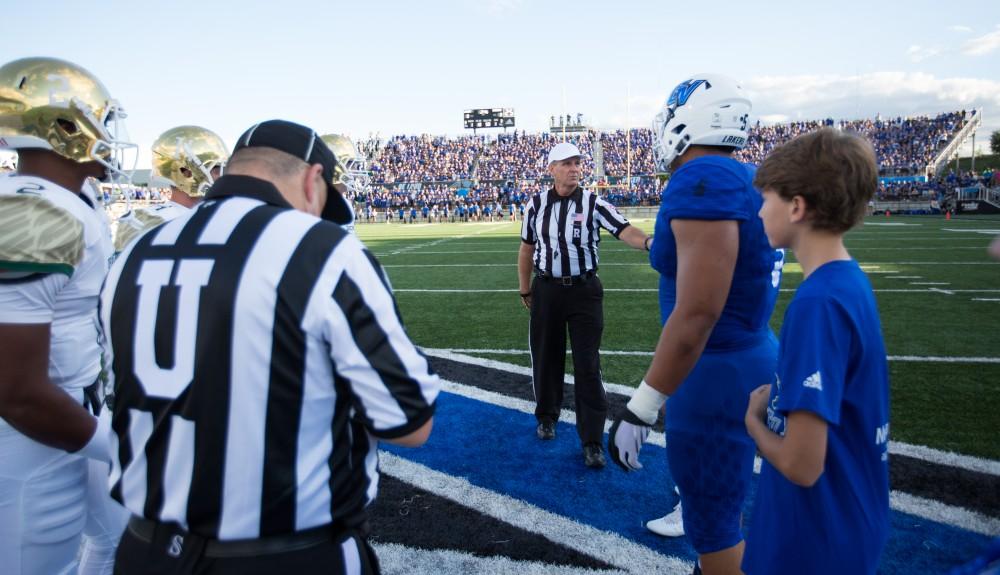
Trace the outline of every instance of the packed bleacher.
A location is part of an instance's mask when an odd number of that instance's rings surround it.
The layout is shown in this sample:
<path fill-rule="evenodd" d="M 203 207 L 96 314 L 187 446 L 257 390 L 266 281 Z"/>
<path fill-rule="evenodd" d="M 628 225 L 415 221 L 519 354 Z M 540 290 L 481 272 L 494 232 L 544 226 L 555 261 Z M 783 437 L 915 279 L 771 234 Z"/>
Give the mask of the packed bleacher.
<path fill-rule="evenodd" d="M 491 217 L 517 215 L 530 197 L 548 188 L 550 181 L 545 163 L 547 151 L 565 136 L 560 132 L 532 134 L 517 130 L 509 133 L 452 137 L 424 135 L 406 135 L 358 141 L 358 148 L 371 160 L 372 186 L 366 194 L 353 198 L 360 219 L 386 219 L 391 212 L 396 220 L 402 212 L 405 221 L 432 220 L 436 211 L 439 220 L 482 218 L 487 211 Z M 882 118 L 842 121 L 828 119 L 768 125 L 758 123 L 750 128 L 747 147 L 736 154 L 738 160 L 759 164 L 772 149 L 801 134 L 827 125 L 864 134 L 874 145 L 883 177 L 875 199 L 881 201 L 941 200 L 958 188 L 1000 185 L 1000 174 L 951 174 L 929 181 L 922 177 L 927 166 L 956 136 L 974 112 L 958 111 L 932 117 Z M 656 179 L 652 150 L 653 138 L 651 129 L 604 131 L 589 130 L 567 133 L 565 138 L 579 147 L 584 155 L 584 185 L 597 185 L 607 200 L 620 207 L 657 206 L 662 183 Z M 151 199 L 136 191 L 133 200 Z"/>

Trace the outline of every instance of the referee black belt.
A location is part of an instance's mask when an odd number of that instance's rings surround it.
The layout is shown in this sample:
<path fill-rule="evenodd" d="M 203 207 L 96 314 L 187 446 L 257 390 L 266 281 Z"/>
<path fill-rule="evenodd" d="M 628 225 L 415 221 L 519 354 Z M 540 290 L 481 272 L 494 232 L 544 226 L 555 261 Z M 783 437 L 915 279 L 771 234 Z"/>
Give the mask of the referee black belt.
<path fill-rule="evenodd" d="M 204 556 L 214 558 L 232 558 L 249 557 L 289 552 L 310 548 L 322 544 L 344 540 L 349 530 L 338 529 L 336 523 L 296 532 L 253 539 L 227 540 L 205 539 Z M 185 531 L 175 524 L 160 523 L 144 518 L 132 516 L 128 523 L 128 529 L 132 535 L 146 543 L 153 543 L 157 528 L 166 529 L 172 534 L 179 535 L 184 539 L 201 537 Z"/>
<path fill-rule="evenodd" d="M 583 274 L 574 276 L 564 276 L 560 277 L 551 275 L 540 271 L 536 271 L 536 278 L 543 281 L 560 284 L 564 286 L 568 286 L 585 283 L 597 275 L 595 270 L 590 270 Z"/>

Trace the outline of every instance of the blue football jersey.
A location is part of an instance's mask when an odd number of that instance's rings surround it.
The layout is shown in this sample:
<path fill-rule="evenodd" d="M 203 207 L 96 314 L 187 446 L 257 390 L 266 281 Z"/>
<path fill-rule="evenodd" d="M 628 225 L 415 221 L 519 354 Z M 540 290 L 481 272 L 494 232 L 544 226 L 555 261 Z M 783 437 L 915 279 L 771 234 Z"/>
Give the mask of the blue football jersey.
<path fill-rule="evenodd" d="M 768 335 L 768 322 L 776 302 L 784 258 L 784 251 L 771 248 L 766 237 L 762 222 L 757 214 L 762 204 L 762 197 L 752 184 L 756 167 L 726 157 L 706 156 L 689 161 L 675 171 L 663 193 L 654 231 L 655 239 L 649 256 L 652 267 L 660 273 L 659 289 L 661 320 L 664 324 L 675 306 L 677 265 L 676 241 L 669 222 L 674 219 L 711 220 L 735 220 L 739 226 L 739 250 L 731 288 L 724 309 L 706 345 L 706 350 L 740 349 L 756 343 Z"/>
<path fill-rule="evenodd" d="M 747 574 L 808 573 L 815 574 L 876 573 L 880 554 L 888 537 L 889 519 L 888 437 L 889 429 L 889 388 L 887 360 L 877 308 L 871 286 L 856 261 L 833 261 L 818 268 L 801 284 L 786 311 L 780 339 L 777 384 L 772 386 L 768 414 L 768 427 L 776 433 L 783 434 L 787 415 L 794 411 L 810 411 L 828 422 L 827 451 L 824 472 L 810 489 L 794 485 L 765 460 L 762 469 L 743 564 Z"/>

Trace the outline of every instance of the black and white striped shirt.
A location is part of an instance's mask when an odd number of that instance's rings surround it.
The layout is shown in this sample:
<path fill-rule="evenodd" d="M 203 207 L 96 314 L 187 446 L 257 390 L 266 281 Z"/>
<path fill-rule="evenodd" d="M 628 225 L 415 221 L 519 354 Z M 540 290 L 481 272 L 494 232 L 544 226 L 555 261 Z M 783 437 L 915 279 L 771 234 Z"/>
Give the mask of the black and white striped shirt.
<path fill-rule="evenodd" d="M 376 438 L 399 438 L 419 428 L 432 416 L 440 382 L 405 333 L 391 290 L 376 261 L 357 239 L 334 224 L 293 209 L 270 183 L 246 176 L 226 176 L 217 181 L 202 206 L 147 233 L 120 256 L 110 271 L 101 299 L 101 316 L 116 395 L 113 422 L 116 454 L 110 480 L 113 495 L 134 514 L 160 522 L 174 522 L 203 537 L 226 540 L 255 538 L 292 532 L 333 523 L 352 528 L 365 520 L 365 506 L 375 498 L 378 480 Z"/>
<path fill-rule="evenodd" d="M 536 273 L 558 277 L 576 276 L 597 270 L 599 261 L 600 227 L 606 228 L 616 239 L 630 223 L 615 208 L 592 191 L 578 187 L 570 196 L 559 196 L 554 188 L 531 197 L 522 225 L 521 238 L 523 242 L 535 245 L 533 263 Z"/>

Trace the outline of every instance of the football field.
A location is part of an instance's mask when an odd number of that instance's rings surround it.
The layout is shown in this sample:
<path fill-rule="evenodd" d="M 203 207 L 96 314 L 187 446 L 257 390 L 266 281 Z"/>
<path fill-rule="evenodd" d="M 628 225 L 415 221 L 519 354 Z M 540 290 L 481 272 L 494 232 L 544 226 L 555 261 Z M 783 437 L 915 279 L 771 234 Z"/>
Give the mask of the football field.
<path fill-rule="evenodd" d="M 674 499 L 664 488 L 663 434 L 656 434 L 643 455 L 646 470 L 627 476 L 614 466 L 597 473 L 584 469 L 573 429 L 572 389 L 568 395 L 557 441 L 547 446 L 535 440 L 527 345 L 527 315 L 517 295 L 518 222 L 458 224 L 361 224 L 357 233 L 385 266 L 411 337 L 426 353 L 446 382 L 432 439 L 418 451 L 390 449 L 383 453 L 384 478 L 373 531 L 388 572 L 410 572 L 423 560 L 437 572 L 581 572 L 591 569 L 610 572 L 685 572 L 694 555 L 684 540 L 660 539 L 645 533 L 641 523 L 668 510 Z M 1000 263 L 988 259 L 985 246 L 1000 232 L 1000 219 L 926 217 L 873 217 L 847 237 L 848 249 L 867 271 L 879 303 L 891 374 L 891 462 L 893 531 L 881 571 L 885 573 L 940 572 L 972 556 L 1000 532 L 1000 351 L 997 344 L 1000 321 Z M 646 371 L 660 328 L 656 289 L 658 277 L 644 254 L 603 234 L 600 274 L 605 290 L 605 328 L 602 346 L 602 366 L 612 405 L 621 404 Z M 778 333 L 785 306 L 803 275 L 789 253 L 772 326 Z M 635 224 L 650 232 L 654 221 L 635 220 Z"/>

